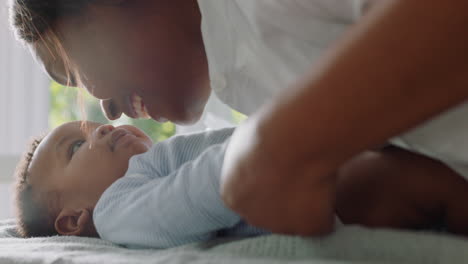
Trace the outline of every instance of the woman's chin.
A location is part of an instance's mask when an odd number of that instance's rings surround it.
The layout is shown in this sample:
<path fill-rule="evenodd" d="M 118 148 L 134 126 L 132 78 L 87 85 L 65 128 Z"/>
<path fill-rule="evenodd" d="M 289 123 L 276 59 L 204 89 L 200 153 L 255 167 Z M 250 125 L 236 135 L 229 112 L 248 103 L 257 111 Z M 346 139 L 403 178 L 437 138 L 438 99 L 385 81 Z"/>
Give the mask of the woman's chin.
<path fill-rule="evenodd" d="M 191 125 L 199 121 L 202 116 L 203 112 L 203 108 L 201 111 L 186 111 L 175 113 L 166 117 L 150 114 L 151 118 L 157 122 L 161 123 L 170 122 L 174 123 L 178 125 Z"/>
<path fill-rule="evenodd" d="M 168 120 L 171 122 L 177 125 L 188 126 L 188 125 L 192 125 L 198 121 L 200 120 L 201 114 L 200 116 L 188 118 L 178 119 L 180 118 L 176 119 Z"/>

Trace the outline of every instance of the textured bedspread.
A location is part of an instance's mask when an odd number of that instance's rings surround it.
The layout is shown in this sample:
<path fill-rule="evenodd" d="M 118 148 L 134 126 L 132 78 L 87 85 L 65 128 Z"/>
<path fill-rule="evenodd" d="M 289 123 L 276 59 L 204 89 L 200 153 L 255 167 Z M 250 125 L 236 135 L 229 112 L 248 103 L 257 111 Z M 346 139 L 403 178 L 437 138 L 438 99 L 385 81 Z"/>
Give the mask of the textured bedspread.
<path fill-rule="evenodd" d="M 17 263 L 44 263 L 48 264 L 69 263 L 162 263 L 166 264 L 179 263 L 215 263 L 219 264 L 250 263 L 256 264 L 271 263 L 311 263 L 315 264 L 358 263 L 468 263 L 468 240 L 432 233 L 423 233 L 382 230 L 372 230 L 354 226 L 342 227 L 332 235 L 325 238 L 304 238 L 287 236 L 273 235 L 237 240 L 227 240 L 193 244 L 177 248 L 165 250 L 132 250 L 119 247 L 99 239 L 72 237 L 57 237 L 26 239 L 18 238 L 14 230 L 13 220 L 0 221 L 0 264 Z"/>

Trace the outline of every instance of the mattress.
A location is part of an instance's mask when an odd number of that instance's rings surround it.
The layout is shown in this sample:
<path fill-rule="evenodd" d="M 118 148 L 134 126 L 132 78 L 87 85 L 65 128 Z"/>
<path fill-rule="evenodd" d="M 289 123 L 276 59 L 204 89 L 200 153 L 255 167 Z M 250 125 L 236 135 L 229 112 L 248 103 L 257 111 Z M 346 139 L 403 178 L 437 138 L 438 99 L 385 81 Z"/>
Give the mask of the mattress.
<path fill-rule="evenodd" d="M 167 264 L 176 263 L 215 263 L 219 264 L 250 263 L 254 264 L 273 263 L 310 263 L 314 264 L 365 263 L 468 263 L 468 240 L 464 238 L 429 232 L 417 232 L 376 229 L 369 229 L 357 226 L 347 226 L 341 227 L 335 232 L 327 237 L 315 238 L 308 238 L 278 235 L 269 235 L 252 238 L 216 240 L 207 242 L 192 244 L 165 250 L 135 250 L 123 248 L 106 241 L 94 238 L 72 237 L 20 238 L 15 231 L 14 220 L 0 220 L 0 263 L 4 264 L 13 263 L 42 263 L 46 264 L 69 263 L 163 263 Z"/>

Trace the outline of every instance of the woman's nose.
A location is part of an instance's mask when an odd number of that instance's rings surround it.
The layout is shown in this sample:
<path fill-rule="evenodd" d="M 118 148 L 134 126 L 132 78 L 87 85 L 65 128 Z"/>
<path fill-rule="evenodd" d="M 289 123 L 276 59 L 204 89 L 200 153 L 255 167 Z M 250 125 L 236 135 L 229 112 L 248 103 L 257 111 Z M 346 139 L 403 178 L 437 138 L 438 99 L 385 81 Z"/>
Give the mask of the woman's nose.
<path fill-rule="evenodd" d="M 112 99 L 103 99 L 105 100 L 100 100 L 101 109 L 107 119 L 111 120 L 115 120 L 119 118 L 122 114 L 122 110 L 121 110 L 116 102 Z"/>

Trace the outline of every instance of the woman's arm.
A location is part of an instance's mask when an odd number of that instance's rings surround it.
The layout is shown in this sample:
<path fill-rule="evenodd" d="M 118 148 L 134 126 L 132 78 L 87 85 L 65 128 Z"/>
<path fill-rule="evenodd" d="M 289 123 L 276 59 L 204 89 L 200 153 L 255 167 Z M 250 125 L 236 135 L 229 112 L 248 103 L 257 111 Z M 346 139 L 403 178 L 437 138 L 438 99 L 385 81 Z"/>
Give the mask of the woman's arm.
<path fill-rule="evenodd" d="M 329 50 L 306 79 L 302 81 L 292 93 L 290 88 L 287 93 L 255 115 L 235 133 L 225 158 L 223 173 L 222 193 L 226 203 L 250 222 L 277 232 L 308 234 L 320 234 L 332 230 L 335 185 L 334 172 L 345 161 L 360 151 L 378 144 L 465 100 L 468 94 L 468 2 L 461 0 L 387 0 L 376 3 L 367 15 L 334 47 Z"/>

